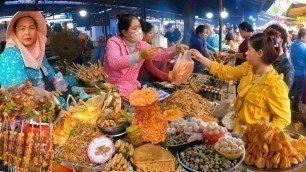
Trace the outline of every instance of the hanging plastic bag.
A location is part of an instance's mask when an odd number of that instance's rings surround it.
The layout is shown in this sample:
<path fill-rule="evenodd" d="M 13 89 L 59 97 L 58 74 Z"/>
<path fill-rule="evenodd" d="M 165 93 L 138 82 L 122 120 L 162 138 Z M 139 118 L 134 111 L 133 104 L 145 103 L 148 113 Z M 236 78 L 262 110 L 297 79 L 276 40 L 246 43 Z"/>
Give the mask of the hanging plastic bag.
<path fill-rule="evenodd" d="M 187 80 L 190 76 L 193 71 L 194 67 L 194 62 L 191 58 L 187 50 L 182 54 L 180 54 L 174 65 L 174 67 L 172 73 L 172 82 L 178 85 L 179 85 Z"/>

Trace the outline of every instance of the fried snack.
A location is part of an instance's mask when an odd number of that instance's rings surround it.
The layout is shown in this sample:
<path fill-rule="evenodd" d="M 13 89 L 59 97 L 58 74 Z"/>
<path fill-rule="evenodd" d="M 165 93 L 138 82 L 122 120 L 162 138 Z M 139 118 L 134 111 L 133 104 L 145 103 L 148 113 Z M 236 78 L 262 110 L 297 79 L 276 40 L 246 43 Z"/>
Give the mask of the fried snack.
<path fill-rule="evenodd" d="M 125 142 L 119 139 L 119 140 L 116 141 L 115 146 L 115 153 L 120 153 L 125 157 L 123 158 L 128 158 L 133 155 L 134 151 L 134 149 L 133 145 L 128 143 L 129 142 Z"/>
<path fill-rule="evenodd" d="M 136 90 L 132 92 L 129 98 L 130 103 L 134 106 L 140 107 L 145 106 L 151 105 L 151 104 L 155 103 L 158 99 L 158 95 L 155 89 L 153 88 L 148 87 L 144 86 L 144 88 L 140 90 Z"/>
<path fill-rule="evenodd" d="M 156 144 L 165 140 L 168 126 L 168 123 L 166 119 L 162 117 L 162 115 L 160 111 L 159 110 L 157 103 L 158 98 L 157 93 L 153 88 L 148 88 L 144 87 L 143 89 L 132 92 L 130 96 L 130 101 L 131 105 L 133 105 L 136 113 L 134 115 L 132 119 L 132 124 L 135 125 L 139 125 L 140 128 L 142 132 L 142 137 L 145 142 L 150 142 L 154 144 Z"/>
<path fill-rule="evenodd" d="M 118 112 L 111 112 L 106 115 L 101 116 L 98 120 L 97 123 L 102 127 L 106 127 L 115 126 L 119 125 L 128 121 L 129 116 L 125 110 L 121 110 Z"/>
<path fill-rule="evenodd" d="M 94 124 L 100 115 L 103 113 L 101 109 L 97 108 L 94 103 L 95 101 L 90 102 L 92 103 L 88 103 L 81 101 L 79 103 L 85 106 L 77 106 L 79 107 L 70 106 L 69 110 L 67 111 L 62 110 L 62 118 L 57 125 L 54 126 L 54 131 L 55 135 L 54 136 L 54 140 L 55 144 L 62 145 L 66 142 L 65 141 L 69 136 L 69 134 L 74 126 L 79 122 L 84 123 L 89 123 Z"/>
<path fill-rule="evenodd" d="M 171 109 L 178 109 L 182 111 L 185 114 L 196 116 L 208 115 L 209 116 L 211 114 L 212 106 L 206 99 L 195 93 L 190 89 L 184 89 L 182 90 L 178 90 L 173 93 L 167 98 L 160 103 L 160 107 L 162 111 L 165 111 Z"/>
<path fill-rule="evenodd" d="M 209 121 L 218 123 L 220 121 L 218 119 L 212 116 L 208 115 L 198 115 L 200 116 L 196 115 L 195 117 L 200 119 L 204 122 L 211 122 Z"/>
<path fill-rule="evenodd" d="M 128 162 L 121 153 L 117 153 L 119 154 L 115 154 L 112 159 L 109 160 L 107 168 L 108 171 L 129 171 L 130 164 Z"/>
<path fill-rule="evenodd" d="M 175 119 L 179 117 L 184 117 L 184 114 L 178 109 L 174 109 L 176 110 L 169 109 L 171 110 L 167 110 L 162 113 L 165 115 L 166 115 L 166 119 L 169 121 L 173 121 Z"/>
<path fill-rule="evenodd" d="M 142 134 L 141 130 L 138 125 L 132 125 L 126 129 L 127 137 L 130 143 L 135 147 L 137 147 L 143 144 Z"/>
<path fill-rule="evenodd" d="M 74 127 L 72 131 L 73 134 L 67 140 L 64 145 L 63 150 L 59 153 L 58 157 L 63 160 L 69 162 L 81 165 L 96 165 L 95 163 L 91 162 L 87 155 L 86 149 L 88 145 L 89 142 L 94 138 L 100 135 L 101 135 L 97 127 L 91 124 L 77 123 Z"/>
<path fill-rule="evenodd" d="M 277 169 L 279 168 L 284 170 L 289 168 L 293 165 L 303 162 L 305 159 L 302 149 L 306 147 L 306 144 L 302 145 L 303 141 L 301 137 L 298 141 L 294 141 L 291 137 L 287 135 L 282 131 L 279 130 L 271 123 L 264 120 L 262 122 L 249 125 L 246 130 L 242 138 L 245 143 L 246 151 L 246 156 L 244 162 L 248 165 L 254 165 L 258 168 L 263 169 Z"/>
<path fill-rule="evenodd" d="M 147 143 L 135 149 L 134 153 L 131 159 L 131 161 L 136 168 L 137 168 L 137 171 L 175 171 L 175 159 L 171 153 L 163 148 L 159 146 Z"/>

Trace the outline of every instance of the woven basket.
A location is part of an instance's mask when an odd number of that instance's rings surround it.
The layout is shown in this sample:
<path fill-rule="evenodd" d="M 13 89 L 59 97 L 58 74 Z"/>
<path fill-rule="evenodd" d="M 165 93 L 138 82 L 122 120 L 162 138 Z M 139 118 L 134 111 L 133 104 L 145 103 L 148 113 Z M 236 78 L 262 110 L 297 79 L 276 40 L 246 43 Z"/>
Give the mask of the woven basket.
<path fill-rule="evenodd" d="M 237 159 L 242 156 L 245 151 L 245 149 L 239 153 L 237 154 L 228 154 L 224 153 L 217 149 L 216 148 L 214 145 L 214 149 L 220 154 L 224 157 L 230 160 L 234 160 Z"/>

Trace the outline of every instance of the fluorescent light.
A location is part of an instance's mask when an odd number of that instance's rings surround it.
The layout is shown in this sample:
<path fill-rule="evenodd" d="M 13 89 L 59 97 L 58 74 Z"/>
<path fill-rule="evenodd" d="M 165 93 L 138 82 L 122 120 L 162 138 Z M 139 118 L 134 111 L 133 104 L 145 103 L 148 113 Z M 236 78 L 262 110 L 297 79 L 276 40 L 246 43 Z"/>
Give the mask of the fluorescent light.
<path fill-rule="evenodd" d="M 70 19 L 46 19 L 46 20 L 48 23 L 53 22 L 64 22 L 64 21 L 68 22 L 72 21 L 71 22 L 74 20 Z M 0 20 L 1 20 L 1 19 L 0 18 Z"/>
<path fill-rule="evenodd" d="M 200 18 L 197 16 L 195 16 L 195 18 Z"/>
<path fill-rule="evenodd" d="M 82 10 L 80 11 L 79 12 L 80 16 L 85 17 L 87 15 L 87 11 L 83 10 Z"/>
<path fill-rule="evenodd" d="M 213 13 L 210 12 L 206 14 L 206 16 L 209 20 L 210 19 L 213 17 Z"/>
<path fill-rule="evenodd" d="M 253 16 L 249 16 L 249 19 L 253 19 Z"/>
<path fill-rule="evenodd" d="M 224 11 L 221 12 L 221 17 L 223 18 L 227 18 L 228 16 L 228 12 Z"/>

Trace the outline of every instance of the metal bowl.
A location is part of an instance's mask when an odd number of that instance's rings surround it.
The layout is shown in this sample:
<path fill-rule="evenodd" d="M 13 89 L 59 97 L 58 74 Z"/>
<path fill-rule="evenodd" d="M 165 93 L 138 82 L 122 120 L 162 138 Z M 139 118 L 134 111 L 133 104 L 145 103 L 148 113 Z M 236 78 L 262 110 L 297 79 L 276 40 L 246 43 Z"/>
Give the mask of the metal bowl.
<path fill-rule="evenodd" d="M 182 167 L 188 171 L 193 172 L 200 172 L 196 170 L 191 168 L 182 162 L 182 161 L 180 157 L 180 152 L 181 152 L 187 148 L 181 148 L 177 151 L 176 155 L 179 163 Z M 227 170 L 221 171 L 224 172 L 231 172 L 233 171 L 240 166 L 243 161 L 245 157 L 245 151 L 239 159 L 237 159 L 237 164 L 231 168 Z M 198 144 L 197 142 L 196 144 Z"/>
<path fill-rule="evenodd" d="M 115 135 L 121 133 L 125 130 L 128 124 L 128 122 L 125 122 L 117 126 L 113 127 L 102 127 L 98 125 L 98 127 L 102 133 L 103 132 L 104 134 Z"/>

